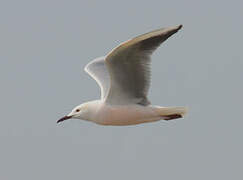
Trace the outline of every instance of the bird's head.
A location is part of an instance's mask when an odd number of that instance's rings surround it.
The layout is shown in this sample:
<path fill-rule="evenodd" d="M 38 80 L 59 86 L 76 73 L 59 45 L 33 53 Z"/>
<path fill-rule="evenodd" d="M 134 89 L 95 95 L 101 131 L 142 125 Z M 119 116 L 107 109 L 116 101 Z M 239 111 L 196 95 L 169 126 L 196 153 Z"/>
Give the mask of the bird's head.
<path fill-rule="evenodd" d="M 85 104 L 80 104 L 82 105 L 77 106 L 67 115 L 59 119 L 57 122 L 58 123 L 62 122 L 62 121 L 74 118 L 74 119 L 78 119 L 89 120 L 87 119 L 88 113 L 88 106 Z"/>

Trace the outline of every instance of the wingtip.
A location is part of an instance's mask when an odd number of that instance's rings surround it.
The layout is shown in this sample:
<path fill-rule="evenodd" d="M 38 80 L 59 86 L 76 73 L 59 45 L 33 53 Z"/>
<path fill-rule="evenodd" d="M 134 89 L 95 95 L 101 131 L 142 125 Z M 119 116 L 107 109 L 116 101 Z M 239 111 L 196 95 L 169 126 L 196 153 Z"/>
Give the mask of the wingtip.
<path fill-rule="evenodd" d="M 182 28 L 184 26 L 181 24 L 177 26 L 177 28 L 178 30 Z"/>
<path fill-rule="evenodd" d="M 180 25 L 174 26 L 168 28 L 167 31 L 173 31 L 174 33 L 179 31 L 183 26 L 181 23 Z"/>

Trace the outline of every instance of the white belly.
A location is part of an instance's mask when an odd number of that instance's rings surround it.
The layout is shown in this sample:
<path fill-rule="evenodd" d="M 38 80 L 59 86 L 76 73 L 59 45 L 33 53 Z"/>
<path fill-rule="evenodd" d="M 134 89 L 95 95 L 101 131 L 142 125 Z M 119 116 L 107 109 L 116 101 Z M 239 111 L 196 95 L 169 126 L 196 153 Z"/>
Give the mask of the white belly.
<path fill-rule="evenodd" d="M 157 114 L 152 106 L 131 105 L 112 105 L 102 104 L 96 112 L 92 118 L 92 121 L 98 124 L 107 125 L 133 125 L 148 122 L 156 121 L 161 119 L 161 117 Z"/>

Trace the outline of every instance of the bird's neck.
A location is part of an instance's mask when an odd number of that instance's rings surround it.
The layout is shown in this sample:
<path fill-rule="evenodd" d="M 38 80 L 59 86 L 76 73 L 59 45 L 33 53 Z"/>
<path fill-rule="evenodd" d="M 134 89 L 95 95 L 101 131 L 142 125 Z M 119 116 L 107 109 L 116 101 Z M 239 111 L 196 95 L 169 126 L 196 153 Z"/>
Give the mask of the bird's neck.
<path fill-rule="evenodd" d="M 94 101 L 90 101 L 83 104 L 84 107 L 85 105 L 85 110 L 82 114 L 80 118 L 81 119 L 89 121 L 92 121 L 94 116 L 95 116 L 96 112 L 98 111 L 100 106 L 103 102 L 104 101 L 98 100 L 92 100 Z"/>

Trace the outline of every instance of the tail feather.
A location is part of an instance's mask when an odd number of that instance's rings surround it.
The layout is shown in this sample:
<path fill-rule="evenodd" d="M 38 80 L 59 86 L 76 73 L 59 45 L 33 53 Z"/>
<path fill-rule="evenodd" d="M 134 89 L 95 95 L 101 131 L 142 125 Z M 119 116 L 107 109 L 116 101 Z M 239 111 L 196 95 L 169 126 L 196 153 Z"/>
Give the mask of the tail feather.
<path fill-rule="evenodd" d="M 188 109 L 187 107 L 156 107 L 156 110 L 159 115 L 161 118 L 162 119 L 166 120 L 170 120 L 185 117 L 183 116 L 187 113 Z"/>

